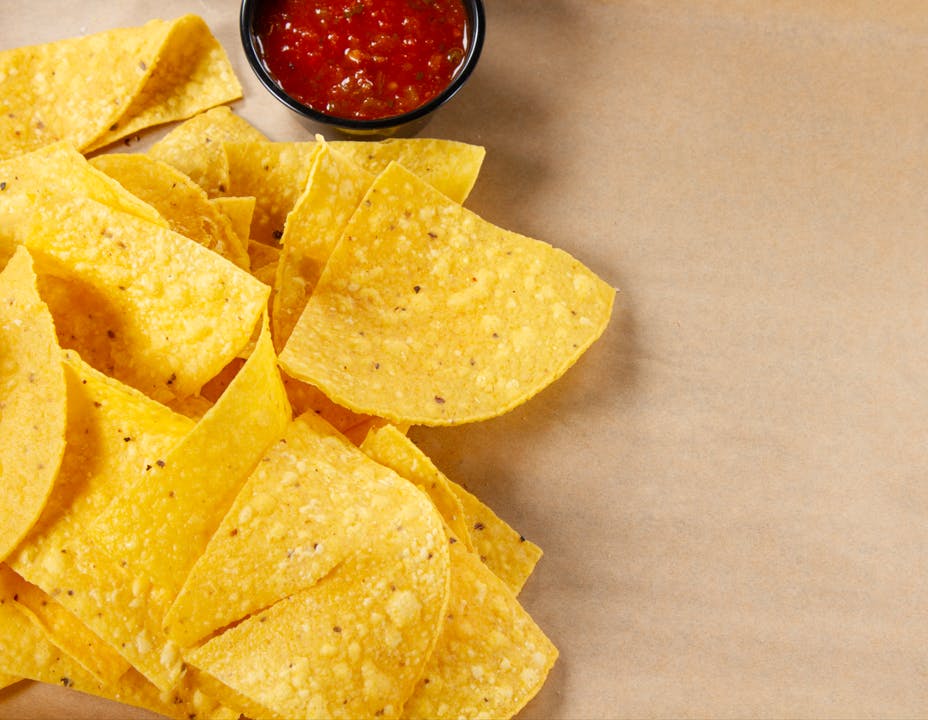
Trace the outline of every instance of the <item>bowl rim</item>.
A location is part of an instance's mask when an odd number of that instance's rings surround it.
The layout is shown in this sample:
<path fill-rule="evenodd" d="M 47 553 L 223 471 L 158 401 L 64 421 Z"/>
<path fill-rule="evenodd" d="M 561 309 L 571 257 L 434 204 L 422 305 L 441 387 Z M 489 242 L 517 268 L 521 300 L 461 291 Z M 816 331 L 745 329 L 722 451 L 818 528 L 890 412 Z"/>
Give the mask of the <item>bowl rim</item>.
<path fill-rule="evenodd" d="M 450 100 L 463 86 L 474 70 L 482 50 L 486 27 L 484 0 L 461 0 L 467 12 L 470 27 L 468 48 L 460 69 L 444 89 L 427 102 L 408 112 L 375 119 L 345 118 L 327 114 L 305 105 L 288 94 L 265 68 L 256 49 L 252 28 L 256 7 L 261 0 L 242 0 L 239 18 L 239 26 L 242 45 L 250 67 L 264 87 L 282 103 L 301 116 L 318 123 L 348 130 L 371 131 L 390 129 L 420 120 Z"/>

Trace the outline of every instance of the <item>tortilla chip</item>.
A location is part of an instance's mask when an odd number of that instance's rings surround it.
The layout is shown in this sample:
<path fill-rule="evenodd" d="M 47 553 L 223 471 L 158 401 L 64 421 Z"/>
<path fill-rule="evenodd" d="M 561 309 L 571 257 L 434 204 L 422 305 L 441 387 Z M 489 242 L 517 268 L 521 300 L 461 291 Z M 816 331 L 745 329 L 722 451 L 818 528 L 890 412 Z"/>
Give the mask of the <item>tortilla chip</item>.
<path fill-rule="evenodd" d="M 138 94 L 132 96 L 131 103 L 123 116 L 113 124 L 86 149 L 95 150 L 146 128 L 188 118 L 212 107 L 242 98 L 242 89 L 224 49 L 200 17 L 188 14 L 171 21 L 169 34 L 160 52 L 150 77 Z"/>
<path fill-rule="evenodd" d="M 180 124 L 149 149 L 148 154 L 154 158 L 170 164 L 187 175 L 212 198 L 228 192 L 229 170 L 223 146 L 223 142 L 242 142 L 267 141 L 266 137 L 249 123 L 226 106 L 220 106 L 194 116 Z"/>
<path fill-rule="evenodd" d="M 176 446 L 145 469 L 86 529 L 88 537 L 117 560 L 132 576 L 149 580 L 173 598 L 193 564 L 203 551 L 244 482 L 268 447 L 282 436 L 290 420 L 290 408 L 278 371 L 265 316 L 262 332 L 253 353 L 212 408 Z"/>
<path fill-rule="evenodd" d="M 167 223 L 155 209 L 128 191 L 107 175 L 91 166 L 84 157 L 68 142 L 59 142 L 30 153 L 0 163 L 0 246 L 24 242 L 30 219 L 38 204 L 58 202 L 77 197 L 88 198 L 167 228 Z"/>
<path fill-rule="evenodd" d="M 449 486 L 461 503 L 468 532 L 475 552 L 497 577 L 501 579 L 514 594 L 519 593 L 542 556 L 542 549 L 524 537 L 505 522 L 489 507 L 463 487 L 449 480 Z"/>
<path fill-rule="evenodd" d="M 210 202 L 205 192 L 186 175 L 167 164 L 142 154 L 107 153 L 93 158 L 90 162 L 92 166 L 113 178 L 129 191 L 156 209 L 168 222 L 173 231 L 191 239 L 217 253 L 242 268 L 248 269 L 250 260 L 247 253 L 229 218 Z"/>
<path fill-rule="evenodd" d="M 462 541 L 469 551 L 473 549 L 469 529 L 465 522 L 463 507 L 460 500 L 450 487 L 450 481 L 438 470 L 427 456 L 403 433 L 393 426 L 388 424 L 381 427 L 369 430 L 360 447 L 363 452 L 377 462 L 390 468 L 417 486 L 430 498 L 448 526 L 452 534 Z"/>
<path fill-rule="evenodd" d="M 102 684 L 113 684 L 130 669 L 130 664 L 87 627 L 75 616 L 44 591 L 23 579 L 5 564 L 0 564 L 0 575 L 8 588 L 13 590 L 13 601 L 21 612 L 26 615 L 50 642 L 67 653 L 78 662 Z"/>
<path fill-rule="evenodd" d="M 115 561 L 87 544 L 86 527 L 125 489 L 126 479 L 140 476 L 194 427 L 193 422 L 86 365 L 74 353 L 66 353 L 64 364 L 68 399 L 67 444 L 59 476 L 42 516 L 8 561 L 15 571 L 54 598 L 164 690 L 173 686 L 181 673 L 180 655 L 151 653 L 161 630 L 160 623 L 171 599 L 150 590 L 149 584 L 136 581 Z"/>
<path fill-rule="evenodd" d="M 377 461 L 389 467 L 418 486 L 430 496 L 451 530 L 467 549 L 474 551 L 496 576 L 500 578 L 514 594 L 518 594 L 542 556 L 542 550 L 511 527 L 475 496 L 446 477 L 418 447 L 395 426 L 387 425 L 369 430 L 360 448 Z"/>
<path fill-rule="evenodd" d="M 116 29 L 88 36 L 0 52 L 0 158 L 11 157 L 63 139 L 72 142 L 79 150 L 89 151 L 157 124 L 177 120 L 241 96 L 241 89 L 226 55 L 201 18 L 189 15 L 170 21 L 154 20 L 140 27 Z"/>
<path fill-rule="evenodd" d="M 251 259 L 251 266 L 253 271 L 272 265 L 276 267 L 279 261 L 281 253 L 280 249 L 275 247 L 254 241 L 250 241 L 248 247 L 249 254 Z"/>
<path fill-rule="evenodd" d="M 255 197 L 233 197 L 219 197 L 210 199 L 210 203 L 224 215 L 228 218 L 243 248 L 250 253 L 253 244 L 250 239 L 250 232 L 256 201 Z M 260 267 L 264 262 L 255 265 L 253 256 L 249 267 Z M 270 246 L 262 246 L 270 250 Z"/>
<path fill-rule="evenodd" d="M 223 707 L 233 709 L 236 714 L 235 720 L 243 718 L 266 720 L 293 720 L 276 714 L 247 697 L 236 692 L 210 675 L 192 666 L 188 666 L 185 676 L 193 686 L 199 688 L 210 697 L 222 703 Z"/>
<path fill-rule="evenodd" d="M 100 685 L 98 681 L 77 662 L 66 653 L 49 642 L 40 629 L 18 610 L 15 603 L 11 601 L 14 591 L 0 580 L 0 612 L 0 668 L 4 673 L 22 678 L 84 690 Z"/>
<path fill-rule="evenodd" d="M 405 493 L 397 492 L 398 478 L 368 459 L 317 414 L 309 413 L 294 420 L 284 437 L 269 450 L 241 491 L 205 551 L 192 570 L 165 621 L 168 636 L 184 648 L 217 630 L 316 583 L 364 542 L 378 526 L 403 510 L 397 503 L 408 501 Z"/>
<path fill-rule="evenodd" d="M 374 175 L 381 173 L 392 162 L 397 162 L 424 180 L 454 201 L 460 203 L 464 202 L 475 184 L 486 153 L 482 146 L 442 139 L 422 138 L 395 138 L 376 142 L 355 141 L 347 140 L 329 142 L 330 146 Z"/>
<path fill-rule="evenodd" d="M 65 449 L 66 401 L 65 378 L 51 313 L 38 294 L 37 280 L 29 253 L 20 247 L 0 274 L 0 500 L 4 509 L 0 516 L 0 560 L 8 556 L 26 535 L 39 518 L 53 488 Z"/>
<path fill-rule="evenodd" d="M 291 375 L 322 389 L 332 400 L 356 412 L 382 417 L 396 423 L 451 425 L 494 417 L 522 404 L 564 373 L 603 332 L 611 314 L 614 290 L 570 255 L 541 242 L 496 227 L 453 202 L 395 162 L 378 177 L 348 226 L 280 357 L 282 367 Z"/>
<path fill-rule="evenodd" d="M 236 625 L 185 654 L 186 661 L 282 717 L 397 717 L 432 652 L 444 616 L 450 579 L 448 547 L 440 517 L 425 496 L 410 484 L 381 468 L 384 480 L 391 484 L 396 509 L 385 516 L 372 513 L 368 533 L 357 538 L 361 548 L 311 588 L 295 593 Z M 355 449 L 357 456 L 371 462 Z"/>
<path fill-rule="evenodd" d="M 532 620 L 505 585 L 474 555 L 458 544 L 451 547 L 452 572 L 450 598 L 441 634 L 433 654 L 403 711 L 404 718 L 429 720 L 440 717 L 467 717 L 510 718 L 520 711 L 542 686 L 558 655 L 557 649 Z"/>
<path fill-rule="evenodd" d="M 281 240 L 282 250 L 274 285 L 275 293 L 272 305 L 272 327 L 276 348 L 283 347 L 297 321 L 346 225 L 373 181 L 374 176 L 323 142 L 315 153 L 305 188 L 287 217 Z"/>
<path fill-rule="evenodd" d="M 104 684 L 86 670 L 80 662 L 49 640 L 42 631 L 23 614 L 16 603 L 9 600 L 12 596 L 10 589 L 0 580 L 0 668 L 10 668 L 0 679 L 9 678 L 13 681 L 25 678 L 39 682 L 56 685 L 144 709 L 179 720 L 188 720 L 192 717 L 208 717 L 214 720 L 235 720 L 239 714 L 222 707 L 196 685 L 185 681 L 171 693 L 163 693 L 132 668 L 114 682 Z"/>
<path fill-rule="evenodd" d="M 22 678 L 18 676 L 0 672 L 0 689 L 4 689 L 22 680 Z"/>
<path fill-rule="evenodd" d="M 229 170 L 229 183 L 226 194 L 234 196 L 251 196 L 257 198 L 251 229 L 251 238 L 256 241 L 276 247 L 280 244 L 286 218 L 304 189 L 318 144 L 314 142 L 298 142 L 241 141 L 223 143 Z"/>
<path fill-rule="evenodd" d="M 25 241 L 41 270 L 78 284 L 94 293 L 99 304 L 112 310 L 103 314 L 114 325 L 97 327 L 97 332 L 112 339 L 113 376 L 158 398 L 194 394 L 248 343 L 255 322 L 266 306 L 269 288 L 222 258 L 177 233 L 85 198 L 36 207 Z M 69 346 L 81 351 L 81 337 L 75 337 Z"/>

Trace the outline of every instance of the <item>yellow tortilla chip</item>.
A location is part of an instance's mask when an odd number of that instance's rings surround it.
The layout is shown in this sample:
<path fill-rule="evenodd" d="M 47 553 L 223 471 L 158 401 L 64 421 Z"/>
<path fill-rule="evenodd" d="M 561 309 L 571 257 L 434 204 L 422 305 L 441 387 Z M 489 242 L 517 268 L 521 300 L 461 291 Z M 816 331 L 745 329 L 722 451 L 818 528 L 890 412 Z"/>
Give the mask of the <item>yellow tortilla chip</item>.
<path fill-rule="evenodd" d="M 30 153 L 0 163 L 0 246 L 24 242 L 30 219 L 37 205 L 44 202 L 56 202 L 77 197 L 88 198 L 167 228 L 167 223 L 156 210 L 128 191 L 107 175 L 93 168 L 82 155 L 68 142 L 59 142 Z"/>
<path fill-rule="evenodd" d="M 53 598 L 36 586 L 24 580 L 5 564 L 0 564 L 0 576 L 7 587 L 13 590 L 13 600 L 19 610 L 29 618 L 50 642 L 63 650 L 78 662 L 100 682 L 106 684 L 114 683 L 129 670 L 130 664 L 87 627 L 75 616 Z"/>
<path fill-rule="evenodd" d="M 149 149 L 149 155 L 173 166 L 187 175 L 212 197 L 224 194 L 228 191 L 229 169 L 225 154 L 222 146 L 224 142 L 242 142 L 267 141 L 266 137 L 249 123 L 226 106 L 220 106 L 194 116 L 180 124 Z"/>
<path fill-rule="evenodd" d="M 87 150 L 92 151 L 146 128 L 188 118 L 209 108 L 242 98 L 242 89 L 224 49 L 200 17 L 189 13 L 170 22 L 170 31 L 164 45 L 161 49 L 151 76 L 138 94 L 134 95 L 124 115 L 91 143 Z"/>
<path fill-rule="evenodd" d="M 42 516 L 8 561 L 15 571 L 53 597 L 154 682 L 166 690 L 174 685 L 182 670 L 179 654 L 151 652 L 161 634 L 160 622 L 171 600 L 132 578 L 118 562 L 87 544 L 86 527 L 125 489 L 126 479 L 141 476 L 173 447 L 194 427 L 194 423 L 134 390 L 97 372 L 72 353 L 66 353 L 64 364 L 68 397 L 67 446 L 57 481 Z"/>
<path fill-rule="evenodd" d="M 468 532 L 475 552 L 497 577 L 501 579 L 514 594 L 518 594 L 533 571 L 535 566 L 542 556 L 542 549 L 524 537 L 505 522 L 489 507 L 463 487 L 449 480 L 449 486 L 461 503 Z"/>
<path fill-rule="evenodd" d="M 286 218 L 304 189 L 318 144 L 310 141 L 303 142 L 240 141 L 223 143 L 229 171 L 228 195 L 256 197 L 256 204 L 251 229 L 251 238 L 255 241 L 277 247 L 282 237 Z"/>
<path fill-rule="evenodd" d="M 511 718 L 539 691 L 558 656 L 558 651 L 519 604 L 514 595 L 476 556 L 459 545 L 451 545 L 452 570 L 450 598 L 440 637 L 433 654 L 403 711 L 403 718 L 429 720 L 440 717 L 466 717 Z"/>
<path fill-rule="evenodd" d="M 312 412 L 295 419 L 282 439 L 269 450 L 243 488 L 191 572 L 165 620 L 167 635 L 184 648 L 215 631 L 312 585 L 366 541 L 372 532 L 401 512 L 408 493 L 398 492 L 399 478 L 364 456 L 328 423 Z"/>
<path fill-rule="evenodd" d="M 241 88 L 224 51 L 200 17 L 189 15 L 170 21 L 155 20 L 137 28 L 120 28 L 88 36 L 0 52 L 0 158 L 9 157 L 64 139 L 83 151 L 95 149 L 150 126 L 180 119 L 241 96 Z"/>
<path fill-rule="evenodd" d="M 276 268 L 281 254 L 281 250 L 275 247 L 254 241 L 250 241 L 248 247 L 249 254 L 251 259 L 251 266 L 253 271 L 268 267 L 272 265 Z"/>
<path fill-rule="evenodd" d="M 157 459 L 85 529 L 88 536 L 137 578 L 144 578 L 173 597 L 180 588 L 186 575 L 204 549 L 244 482 L 268 447 L 282 436 L 290 420 L 291 411 L 278 371 L 265 315 L 262 332 L 252 354 L 216 403 L 187 435 L 169 452 Z"/>
<path fill-rule="evenodd" d="M 384 171 L 391 162 L 398 162 L 454 201 L 460 203 L 464 202 L 475 184 L 486 153 L 482 146 L 442 139 L 422 138 L 395 138 L 376 142 L 355 141 L 347 140 L 329 142 L 330 146 L 374 175 Z"/>
<path fill-rule="evenodd" d="M 222 706 L 202 691 L 198 685 L 182 680 L 180 685 L 169 693 L 162 693 L 135 670 L 130 669 L 114 682 L 108 683 L 101 682 L 84 668 L 76 659 L 49 640 L 18 608 L 16 603 L 7 599 L 13 597 L 0 581 L 0 668 L 10 668 L 14 670 L 0 674 L 0 680 L 7 678 L 14 682 L 23 678 L 67 688 L 147 710 L 179 720 L 188 720 L 192 717 L 208 717 L 214 720 L 236 720 L 238 714 Z"/>
<path fill-rule="evenodd" d="M 518 594 L 542 556 L 542 550 L 508 525 L 495 512 L 467 490 L 447 478 L 415 443 L 395 426 L 387 425 L 369 430 L 360 448 L 377 461 L 389 467 L 418 486 L 429 495 L 441 513 L 453 534 L 468 549 L 476 552 L 479 557 L 507 586 L 514 594 Z"/>
<path fill-rule="evenodd" d="M 334 718 L 397 717 L 430 656 L 444 618 L 450 579 L 448 545 L 439 515 L 426 497 L 412 485 L 393 475 L 396 512 L 370 518 L 372 532 L 358 538 L 362 548 L 312 587 L 289 596 L 184 654 L 187 662 L 282 717 L 329 717 Z"/>
<path fill-rule="evenodd" d="M 452 201 L 394 162 L 379 176 L 355 213 L 280 356 L 282 367 L 291 375 L 320 388 L 335 402 L 359 413 L 383 417 L 396 423 L 451 425 L 494 417 L 524 402 L 562 375 L 603 332 L 611 315 L 614 290 L 570 255 L 541 242 L 495 227 Z"/>
<path fill-rule="evenodd" d="M 250 230 L 256 202 L 255 197 L 233 197 L 219 197 L 210 199 L 210 203 L 218 210 L 229 219 L 232 224 L 233 230 L 239 239 L 242 246 L 250 253 L 253 244 L 250 240 Z M 256 266 L 253 257 L 250 263 L 251 268 L 259 267 L 264 264 L 263 262 Z M 270 246 L 262 246 L 271 250 Z"/>
<path fill-rule="evenodd" d="M 77 662 L 66 653 L 49 642 L 40 629 L 19 611 L 12 599 L 15 591 L 0 580 L 0 634 L 0 668 L 5 673 L 27 679 L 84 690 L 100 685 L 98 681 Z"/>
<path fill-rule="evenodd" d="M 375 177 L 346 157 L 323 143 L 315 152 L 305 189 L 287 217 L 281 240 L 282 250 L 274 285 L 275 293 L 272 304 L 272 327 L 276 348 L 283 347 L 297 321 L 346 225 Z"/>
<path fill-rule="evenodd" d="M 276 714 L 247 697 L 235 691 L 208 674 L 192 666 L 188 666 L 185 675 L 191 685 L 200 689 L 210 697 L 220 702 L 224 708 L 229 708 L 235 711 L 236 716 L 231 720 L 238 720 L 242 717 L 264 720 L 293 720 Z"/>
<path fill-rule="evenodd" d="M 323 418 L 342 433 L 368 419 L 368 416 L 360 415 L 332 402 L 327 396 L 316 388 L 283 374 L 285 385 L 295 415 L 300 415 L 307 412 L 313 412 Z"/>
<path fill-rule="evenodd" d="M 363 452 L 377 462 L 390 468 L 420 488 L 431 500 L 447 524 L 452 534 L 458 538 L 469 550 L 473 549 L 469 529 L 465 523 L 463 507 L 460 500 L 450 487 L 450 481 L 438 470 L 427 456 L 403 433 L 394 426 L 388 424 L 381 427 L 370 429 L 360 447 Z"/>
<path fill-rule="evenodd" d="M 158 398 L 193 394 L 247 344 L 256 321 L 266 306 L 269 289 L 242 270 L 202 246 L 170 230 L 85 198 L 36 207 L 25 242 L 36 259 L 39 269 L 90 289 L 103 306 L 114 310 L 105 316 L 114 326 L 99 326 L 96 330 L 112 339 L 113 376 Z M 81 351 L 80 336 L 69 346 Z"/>
<path fill-rule="evenodd" d="M 22 678 L 18 676 L 0 672 L 0 689 L 3 689 L 12 685 L 20 681 Z"/>
<path fill-rule="evenodd" d="M 0 274 L 0 497 L 3 507 L 0 517 L 0 560 L 8 556 L 38 520 L 53 488 L 65 449 L 66 397 L 65 377 L 51 314 L 38 294 L 37 280 L 29 253 L 20 247 Z"/>
<path fill-rule="evenodd" d="M 245 270 L 249 268 L 249 257 L 229 218 L 210 202 L 205 192 L 186 175 L 167 164 L 142 154 L 109 153 L 97 156 L 89 162 L 92 166 L 113 178 L 129 191 L 156 209 L 168 222 L 172 230 L 191 239 L 224 257 Z"/>

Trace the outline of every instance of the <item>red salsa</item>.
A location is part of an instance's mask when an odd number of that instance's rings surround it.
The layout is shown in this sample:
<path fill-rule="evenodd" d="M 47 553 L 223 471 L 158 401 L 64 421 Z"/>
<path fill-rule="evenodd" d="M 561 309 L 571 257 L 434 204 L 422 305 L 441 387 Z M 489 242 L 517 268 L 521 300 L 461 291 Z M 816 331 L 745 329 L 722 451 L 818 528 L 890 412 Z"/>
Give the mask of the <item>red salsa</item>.
<path fill-rule="evenodd" d="M 254 24 L 258 52 L 265 67 L 282 89 L 304 104 L 320 112 L 342 118 L 369 120 L 399 115 L 413 110 L 440 94 L 449 84 L 463 63 L 467 49 L 466 12 L 461 0 L 269 0 L 258 4 Z"/>

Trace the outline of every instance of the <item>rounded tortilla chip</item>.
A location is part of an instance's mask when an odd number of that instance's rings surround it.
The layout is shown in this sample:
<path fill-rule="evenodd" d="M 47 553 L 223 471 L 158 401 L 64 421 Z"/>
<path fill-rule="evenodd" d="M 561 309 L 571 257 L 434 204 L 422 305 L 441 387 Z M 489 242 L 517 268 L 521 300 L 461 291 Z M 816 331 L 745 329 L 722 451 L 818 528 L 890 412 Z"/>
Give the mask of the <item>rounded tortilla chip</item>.
<path fill-rule="evenodd" d="M 279 359 L 290 375 L 320 388 L 336 402 L 356 412 L 382 417 L 398 424 L 452 425 L 491 418 L 522 404 L 564 373 L 603 332 L 610 318 L 615 291 L 574 257 L 545 243 L 497 227 L 460 206 L 395 162 L 377 178 L 345 230 Z"/>
<path fill-rule="evenodd" d="M 184 660 L 274 713 L 285 718 L 397 718 L 437 643 L 448 600 L 451 579 L 449 546 L 439 514 L 421 491 L 384 468 L 383 480 L 395 496 L 398 510 L 371 520 L 368 527 L 376 532 L 357 537 L 359 550 L 310 588 L 294 594 L 243 621 L 195 649 L 184 653 Z M 303 480 L 311 483 L 313 472 L 307 472 Z"/>
<path fill-rule="evenodd" d="M 53 488 L 65 447 L 66 406 L 65 378 L 51 313 L 38 295 L 37 280 L 29 253 L 20 246 L 0 275 L 0 504 L 4 509 L 0 516 L 0 560 L 9 555 L 38 519 Z"/>

